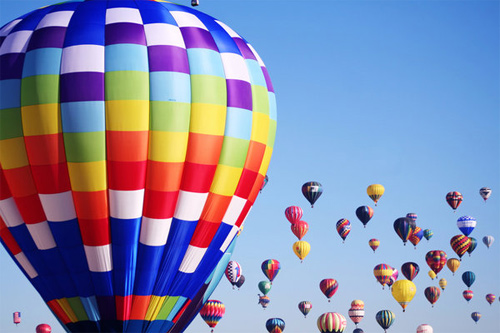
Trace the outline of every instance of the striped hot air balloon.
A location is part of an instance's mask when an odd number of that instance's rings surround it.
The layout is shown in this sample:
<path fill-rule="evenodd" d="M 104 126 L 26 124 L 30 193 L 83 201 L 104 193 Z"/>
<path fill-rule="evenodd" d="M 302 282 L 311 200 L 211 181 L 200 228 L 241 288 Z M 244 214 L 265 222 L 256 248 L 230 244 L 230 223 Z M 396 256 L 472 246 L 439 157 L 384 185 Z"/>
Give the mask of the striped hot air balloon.
<path fill-rule="evenodd" d="M 323 279 L 320 283 L 319 287 L 323 294 L 327 297 L 328 301 L 329 303 L 331 298 L 334 294 L 335 294 L 338 288 L 338 284 L 337 280 L 330 278 L 326 278 L 328 279 Z"/>
<path fill-rule="evenodd" d="M 466 253 L 471 244 L 470 240 L 467 236 L 461 235 L 456 235 L 450 239 L 450 244 L 455 253 L 459 256 L 460 260 L 462 256 Z"/>
<path fill-rule="evenodd" d="M 301 207 L 297 206 L 290 206 L 285 209 L 285 216 L 290 223 L 292 223 L 292 224 L 301 220 L 303 215 L 303 211 Z"/>
<path fill-rule="evenodd" d="M 338 233 L 344 242 L 346 238 L 350 232 L 351 228 L 351 224 L 349 220 L 344 218 L 341 218 L 336 224 L 336 229 Z"/>
<path fill-rule="evenodd" d="M 384 332 L 387 332 L 387 330 L 393 323 L 395 319 L 395 315 L 392 311 L 388 310 L 382 310 L 376 313 L 376 320 L 379 325 L 384 329 Z"/>
<path fill-rule="evenodd" d="M 456 191 L 453 191 L 446 194 L 446 200 L 450 207 L 455 211 L 461 203 L 463 201 L 463 197 L 461 193 Z"/>
<path fill-rule="evenodd" d="M 327 312 L 318 317 L 317 324 L 319 331 L 323 333 L 342 333 L 346 329 L 347 323 L 346 318 L 342 315 L 338 313 L 334 312 Z"/>

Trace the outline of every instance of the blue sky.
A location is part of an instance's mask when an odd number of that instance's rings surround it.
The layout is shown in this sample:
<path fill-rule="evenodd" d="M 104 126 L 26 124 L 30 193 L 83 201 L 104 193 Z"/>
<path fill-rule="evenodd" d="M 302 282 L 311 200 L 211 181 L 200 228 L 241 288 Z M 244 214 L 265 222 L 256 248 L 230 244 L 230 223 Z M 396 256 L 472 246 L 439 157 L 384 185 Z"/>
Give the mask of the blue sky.
<path fill-rule="evenodd" d="M 286 322 L 285 333 L 317 332 L 316 319 L 324 312 L 337 311 L 348 318 L 347 333 L 356 327 L 346 315 L 353 299 L 365 301 L 365 317 L 358 326 L 366 332 L 382 332 L 374 317 L 379 310 L 389 309 L 397 315 L 390 332 L 415 332 L 418 324 L 429 323 L 437 333 L 475 332 L 492 333 L 500 331 L 499 300 L 489 306 L 484 297 L 488 293 L 500 294 L 500 3 L 495 1 L 245 1 L 202 0 L 198 8 L 227 24 L 253 45 L 267 66 L 276 92 L 278 111 L 278 127 L 275 148 L 268 173 L 270 180 L 251 211 L 232 257 L 241 264 L 246 281 L 240 290 L 234 290 L 224 276 L 211 298 L 225 302 L 226 314 L 215 329 L 216 333 L 264 332 L 267 318 L 280 317 Z M 36 324 L 48 322 L 56 333 L 63 331 L 41 299 L 2 249 L 0 253 L 0 332 L 33 332 Z M 439 282 L 429 278 L 425 255 L 429 250 L 443 250 L 451 257 L 457 257 L 449 245 L 450 238 L 460 233 L 455 221 L 462 215 L 474 216 L 479 223 L 471 235 L 479 240 L 487 234 L 497 239 L 490 250 L 481 242 L 470 257 L 466 254 L 455 276 L 445 267 L 437 276 L 447 278 L 448 286 L 432 309 L 424 295 L 424 289 Z M 415 280 L 417 294 L 404 313 L 387 288 L 383 291 L 373 275 L 374 265 L 386 263 L 398 269 L 407 261 L 415 261 L 421 268 Z M 304 239 L 311 244 L 311 252 L 301 265 L 291 246 L 296 240 L 284 215 L 285 207 L 300 205 L 311 228 Z M 415 250 L 411 244 L 404 246 L 392 227 L 394 220 L 411 212 L 418 213 L 417 226 L 435 231 L 431 241 L 422 240 Z M 258 282 L 265 279 L 259 264 L 270 258 L 279 260 L 283 266 L 270 291 L 271 303 L 265 311 L 258 303 Z M 47 1 L 2 0 L 0 4 L 0 25 L 4 24 L 26 12 L 51 3 Z M 321 182 L 325 191 L 312 210 L 300 191 L 302 183 L 312 180 Z M 466 269 L 475 272 L 474 297 L 469 304 L 462 298 L 462 291 L 467 289 L 460 276 Z M 329 304 L 319 289 L 319 282 L 326 277 L 339 281 L 339 288 Z M 366 194 L 366 187 L 374 183 L 384 184 L 386 191 L 376 208 Z M 376 211 L 365 229 L 355 215 L 356 207 L 369 204 Z M 353 229 L 343 244 L 334 227 L 340 218 L 350 219 Z M 455 213 L 445 202 L 448 191 L 460 191 L 465 199 Z M 210 332 L 209 327 L 197 316 L 187 333 Z M 302 300 L 310 300 L 314 306 L 305 320 L 296 305 Z M 485 204 L 477 192 L 485 185 L 493 189 L 492 197 Z M 369 238 L 379 238 L 382 244 L 374 255 L 368 245 Z M 21 311 L 23 323 L 17 328 L 12 323 L 13 311 Z M 475 310 L 483 314 L 477 325 L 469 316 Z"/>

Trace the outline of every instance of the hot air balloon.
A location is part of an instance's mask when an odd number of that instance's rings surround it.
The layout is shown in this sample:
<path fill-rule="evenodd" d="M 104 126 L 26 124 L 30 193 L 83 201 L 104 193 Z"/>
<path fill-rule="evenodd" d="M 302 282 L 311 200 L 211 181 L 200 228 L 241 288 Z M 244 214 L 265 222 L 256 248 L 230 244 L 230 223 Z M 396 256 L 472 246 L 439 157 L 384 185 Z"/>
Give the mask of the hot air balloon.
<path fill-rule="evenodd" d="M 372 249 L 375 254 L 376 249 L 379 247 L 380 243 L 381 242 L 377 239 L 373 238 L 374 239 L 370 239 L 368 243 L 369 243 L 369 245 Z"/>
<path fill-rule="evenodd" d="M 51 333 L 52 331 L 51 326 L 47 324 L 44 323 L 42 324 L 37 325 L 36 329 L 36 333 Z"/>
<path fill-rule="evenodd" d="M 468 302 L 472 299 L 474 295 L 472 290 L 465 290 L 464 292 L 463 290 L 463 295 L 464 299 Z"/>
<path fill-rule="evenodd" d="M 399 273 L 397 269 L 393 267 L 390 268 L 394 271 L 393 272 L 388 283 L 387 284 L 390 288 L 394 283 L 398 278 L 399 274 Z"/>
<path fill-rule="evenodd" d="M 334 312 L 327 312 L 318 317 L 317 324 L 319 331 L 323 333 L 340 333 L 344 332 L 345 328 L 346 328 L 347 324 L 346 318 L 342 315 L 338 313 Z"/>
<path fill-rule="evenodd" d="M 384 193 L 385 192 L 385 188 L 382 185 L 378 184 L 373 184 L 369 186 L 368 185 L 367 192 L 368 196 L 374 201 L 376 207 L 378 201 Z"/>
<path fill-rule="evenodd" d="M 486 202 L 489 197 L 490 197 L 491 193 L 492 192 L 490 188 L 486 187 L 482 187 L 479 191 L 479 193 L 484 200 Z"/>
<path fill-rule="evenodd" d="M 259 295 L 259 300 L 258 304 L 260 304 L 264 310 L 268 306 L 270 302 L 270 298 L 268 296 L 264 295 Z"/>
<path fill-rule="evenodd" d="M 355 324 L 357 326 L 361 321 L 364 318 L 365 312 L 363 308 L 361 309 L 355 308 L 351 308 L 350 310 L 349 308 L 348 314 L 350 318 Z"/>
<path fill-rule="evenodd" d="M 356 209 L 356 215 L 360 221 L 361 221 L 365 228 L 366 228 L 366 225 L 372 217 L 374 212 L 372 208 L 368 206 L 361 206 Z"/>
<path fill-rule="evenodd" d="M 487 247 L 489 249 L 491 245 L 492 245 L 494 241 L 494 237 L 490 235 L 483 237 L 482 242 L 483 240 L 483 242 Z"/>
<path fill-rule="evenodd" d="M 245 281 L 245 276 L 243 275 L 242 274 L 238 280 L 235 285 L 238 289 L 239 290 L 244 283 Z"/>
<path fill-rule="evenodd" d="M 470 216 L 461 216 L 457 221 L 457 226 L 464 235 L 467 236 L 473 231 L 476 226 L 477 222 L 475 218 Z"/>
<path fill-rule="evenodd" d="M 21 323 L 21 312 L 14 312 L 13 315 L 13 323 L 17 325 L 16 326 L 20 323 Z"/>
<path fill-rule="evenodd" d="M 344 218 L 341 218 L 336 224 L 336 228 L 338 233 L 343 240 L 343 244 L 351 229 L 351 224 L 349 220 Z"/>
<path fill-rule="evenodd" d="M 424 236 L 428 242 L 428 239 L 429 241 L 431 237 L 432 239 L 433 233 L 431 229 L 425 229 L 424 232 Z"/>
<path fill-rule="evenodd" d="M 289 222 L 293 224 L 294 223 L 300 221 L 303 215 L 303 209 L 298 206 L 290 206 L 285 209 L 285 216 Z"/>
<path fill-rule="evenodd" d="M 412 221 L 409 218 L 403 217 L 396 219 L 393 225 L 393 227 L 395 231 L 402 240 L 405 246 L 407 241 L 413 232 L 414 228 L 412 225 Z"/>
<path fill-rule="evenodd" d="M 417 214 L 415 213 L 407 213 L 406 217 L 413 221 L 414 222 L 416 222 L 417 218 Z"/>
<path fill-rule="evenodd" d="M 393 273 L 393 268 L 386 264 L 380 264 L 375 266 L 373 271 L 376 278 L 378 282 L 382 285 L 383 289 L 384 289 L 385 284 L 388 284 Z"/>
<path fill-rule="evenodd" d="M 404 313 L 407 306 L 411 301 L 415 295 L 416 291 L 416 286 L 412 281 L 406 280 L 398 280 L 392 285 L 391 290 L 392 294 L 395 299 L 402 307 Z"/>
<path fill-rule="evenodd" d="M 269 178 L 267 174 L 266 174 L 264 178 L 261 186 L 259 192 L 261 193 L 264 188 L 267 184 L 269 180 Z"/>
<path fill-rule="evenodd" d="M 207 281 L 256 200 L 267 171 L 274 144 L 276 117 L 274 91 L 266 68 L 252 46 L 225 24 L 192 8 L 167 2 L 122 0 L 65 2 L 42 8 L 9 23 L 2 30 L 2 53 L 1 80 L 2 90 L 11 96 L 2 99 L 2 126 L 10 130 L 1 137 L 0 173 L 2 210 L 2 242 L 67 331 L 122 331 L 125 324 L 128 330 L 181 331 L 199 312 Z"/>
<path fill-rule="evenodd" d="M 466 286 L 470 288 L 475 281 L 475 274 L 471 271 L 467 271 L 462 274 L 462 280 L 465 284 Z"/>
<path fill-rule="evenodd" d="M 321 195 L 323 191 L 322 185 L 318 182 L 312 181 L 308 182 L 306 182 L 302 187 L 302 192 L 304 196 L 309 202 L 311 204 L 311 208 L 313 208 L 314 204 L 318 199 Z"/>
<path fill-rule="evenodd" d="M 365 306 L 363 301 L 361 300 L 353 300 L 351 303 L 351 309 L 364 309 L 364 305 Z"/>
<path fill-rule="evenodd" d="M 272 286 L 271 282 L 267 281 L 261 281 L 258 283 L 258 287 L 261 292 L 265 295 L 271 290 Z"/>
<path fill-rule="evenodd" d="M 272 284 L 272 282 L 275 278 L 279 272 L 281 268 L 281 265 L 279 261 L 274 259 L 270 259 L 266 260 L 262 263 L 261 268 L 264 274 L 269 280 Z"/>
<path fill-rule="evenodd" d="M 329 278 L 322 280 L 319 285 L 320 289 L 325 296 L 327 297 L 329 303 L 331 301 L 331 297 L 335 294 L 338 288 L 338 284 L 337 280 Z"/>
<path fill-rule="evenodd" d="M 416 333 L 433 333 L 433 329 L 430 325 L 426 324 L 422 324 L 418 326 L 417 329 Z"/>
<path fill-rule="evenodd" d="M 467 251 L 470 245 L 470 241 L 468 237 L 463 235 L 456 235 L 450 239 L 450 244 L 452 248 L 459 257 L 461 261 L 461 258 Z"/>
<path fill-rule="evenodd" d="M 305 241 L 298 241 L 293 244 L 293 250 L 296 255 L 301 261 L 302 262 L 308 254 L 310 252 L 310 248 L 311 248 L 309 243 Z"/>
<path fill-rule="evenodd" d="M 443 278 L 442 277 L 439 281 L 439 285 L 442 290 L 444 291 L 447 285 L 447 280 Z"/>
<path fill-rule="evenodd" d="M 437 275 L 433 270 L 429 270 L 428 274 L 431 279 L 434 280 L 437 276 Z"/>
<path fill-rule="evenodd" d="M 420 227 L 416 226 L 415 227 L 413 231 L 408 239 L 414 246 L 415 250 L 416 248 L 416 247 L 421 240 L 423 236 L 423 231 Z"/>
<path fill-rule="evenodd" d="M 225 271 L 225 274 L 230 283 L 233 285 L 233 289 L 240 278 L 242 274 L 242 269 L 239 263 L 235 261 L 229 261 Z"/>
<path fill-rule="evenodd" d="M 445 252 L 441 250 L 433 250 L 435 251 L 430 251 L 427 253 L 425 258 L 428 265 L 431 269 L 436 275 L 440 272 L 445 265 L 447 261 L 447 256 Z"/>
<path fill-rule="evenodd" d="M 376 313 L 376 320 L 379 325 L 384 329 L 384 332 L 387 332 L 387 330 L 393 323 L 395 319 L 395 315 L 392 311 L 388 310 L 382 310 Z"/>
<path fill-rule="evenodd" d="M 460 266 L 460 261 L 458 259 L 454 258 L 451 258 L 447 260 L 447 266 L 453 274 L 457 271 Z"/>
<path fill-rule="evenodd" d="M 357 327 L 354 331 L 353 329 L 353 333 L 364 333 L 364 331 L 362 329 L 358 328 Z"/>
<path fill-rule="evenodd" d="M 225 305 L 221 301 L 217 300 L 208 300 L 203 306 L 200 311 L 200 315 L 205 322 L 206 322 L 208 326 L 212 328 L 211 332 L 213 332 L 213 329 L 218 323 L 225 313 Z"/>
<path fill-rule="evenodd" d="M 494 294 L 488 293 L 490 294 L 485 295 L 487 296 L 485 297 L 487 301 L 490 305 L 495 301 L 496 297 Z"/>
<path fill-rule="evenodd" d="M 403 274 L 408 280 L 413 281 L 413 279 L 417 276 L 419 272 L 419 265 L 413 262 L 407 262 L 402 265 L 401 270 Z"/>
<path fill-rule="evenodd" d="M 306 318 L 308 313 L 309 313 L 312 308 L 312 303 L 309 301 L 302 301 L 298 303 L 298 307 L 300 311 L 304 316 L 304 318 Z"/>
<path fill-rule="evenodd" d="M 463 199 L 463 197 L 461 193 L 459 192 L 454 191 L 447 193 L 446 198 L 447 203 L 449 204 L 451 208 L 455 211 L 461 203 Z"/>
<path fill-rule="evenodd" d="M 285 323 L 283 319 L 279 318 L 271 318 L 267 320 L 265 325 L 268 332 L 271 333 L 281 333 L 283 332 L 285 327 Z"/>
<path fill-rule="evenodd" d="M 424 294 L 428 301 L 432 304 L 432 308 L 439 298 L 441 293 L 439 288 L 438 287 L 430 286 L 431 287 L 427 287 L 424 291 Z"/>
<path fill-rule="evenodd" d="M 309 229 L 309 226 L 307 222 L 303 221 L 298 221 L 291 224 L 291 230 L 294 235 L 300 240 L 306 235 Z"/>
<path fill-rule="evenodd" d="M 480 319 L 481 318 L 481 314 L 478 312 L 474 312 L 471 314 L 471 318 L 476 322 L 477 325 L 477 323 Z"/>
<path fill-rule="evenodd" d="M 470 257 L 471 255 L 471 253 L 476 249 L 477 245 L 477 241 L 476 239 L 472 237 L 467 237 L 469 238 L 471 243 L 470 244 L 469 249 L 468 247 L 467 251 L 469 254 Z"/>

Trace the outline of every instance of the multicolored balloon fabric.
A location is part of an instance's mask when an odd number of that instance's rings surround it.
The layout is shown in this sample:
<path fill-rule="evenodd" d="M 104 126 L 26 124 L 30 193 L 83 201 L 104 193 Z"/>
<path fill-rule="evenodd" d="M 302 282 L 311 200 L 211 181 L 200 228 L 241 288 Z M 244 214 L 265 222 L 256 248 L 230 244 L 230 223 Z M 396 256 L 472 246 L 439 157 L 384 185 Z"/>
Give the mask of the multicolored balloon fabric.
<path fill-rule="evenodd" d="M 315 207 L 314 206 L 314 203 L 318 200 L 321 195 L 323 191 L 322 185 L 318 182 L 314 181 L 309 181 L 311 182 L 306 182 L 302 187 L 302 192 L 304 196 L 309 202 L 311 204 L 311 208 Z"/>
<path fill-rule="evenodd" d="M 387 330 L 393 323 L 395 319 L 395 315 L 392 311 L 388 310 L 382 310 L 376 313 L 376 320 L 379 325 L 384 329 L 384 332 L 387 332 Z"/>
<path fill-rule="evenodd" d="M 441 250 L 434 250 L 427 253 L 425 258 L 428 265 L 435 274 L 437 275 L 442 269 L 446 264 L 447 260 L 447 256 L 445 252 Z"/>
<path fill-rule="evenodd" d="M 284 331 L 285 327 L 285 323 L 283 319 L 279 318 L 271 318 L 267 320 L 265 325 L 268 332 L 271 333 L 281 333 Z"/>
<path fill-rule="evenodd" d="M 200 315 L 205 322 L 206 322 L 209 327 L 214 328 L 225 314 L 225 305 L 221 301 L 217 300 L 208 300 L 203 306 L 200 311 Z"/>
<path fill-rule="evenodd" d="M 450 244 L 455 253 L 459 256 L 460 259 L 467 251 L 470 246 L 470 240 L 467 236 L 461 235 L 457 235 L 453 237 L 452 237 L 450 241 Z"/>
<path fill-rule="evenodd" d="M 484 201 L 486 202 L 489 197 L 490 197 L 491 193 L 492 192 L 490 188 L 486 187 L 482 187 L 479 191 L 480 194 Z"/>
<path fill-rule="evenodd" d="M 303 221 L 300 220 L 300 221 L 295 222 L 290 225 L 291 230 L 294 235 L 300 240 L 306 235 L 309 229 L 309 226 L 307 222 Z"/>
<path fill-rule="evenodd" d="M 351 230 L 351 224 L 349 220 L 344 218 L 341 218 L 336 224 L 336 228 L 338 233 L 344 242 Z"/>
<path fill-rule="evenodd" d="M 453 191 L 446 194 L 446 200 L 450 207 L 455 211 L 461 203 L 463 201 L 463 197 L 461 193 L 456 191 Z"/>
<path fill-rule="evenodd" d="M 473 312 L 472 314 L 471 312 L 471 318 L 477 323 L 480 319 L 482 317 L 481 313 L 477 312 Z"/>
<path fill-rule="evenodd" d="M 303 215 L 303 211 L 301 207 L 297 206 L 290 206 L 285 209 L 285 216 L 290 223 L 292 223 L 292 224 L 301 220 Z"/>
<path fill-rule="evenodd" d="M 431 287 L 427 287 L 424 291 L 424 294 L 427 300 L 431 303 L 432 306 L 432 308 L 439 298 L 441 293 L 439 288 L 434 286 L 429 286 Z"/>
<path fill-rule="evenodd" d="M 384 194 L 385 190 L 384 186 L 380 184 L 373 184 L 369 186 L 368 185 L 367 192 L 368 196 L 374 201 L 376 207 L 378 201 L 381 197 Z"/>
<path fill-rule="evenodd" d="M 473 231 L 477 224 L 477 222 L 475 218 L 471 216 L 461 216 L 457 221 L 457 226 L 460 230 L 465 236 L 469 236 L 472 231 Z"/>
<path fill-rule="evenodd" d="M 412 281 L 418 274 L 420 269 L 418 265 L 419 264 L 417 264 L 413 262 L 407 262 L 402 265 L 401 270 L 403 274 L 408 280 Z"/>
<path fill-rule="evenodd" d="M 261 264 L 261 268 L 264 274 L 269 280 L 271 283 L 275 279 L 281 268 L 281 265 L 279 261 L 274 259 L 269 259 L 265 261 Z"/>
<path fill-rule="evenodd" d="M 342 333 L 346 329 L 347 323 L 346 318 L 342 314 L 334 312 L 327 312 L 318 317 L 317 324 L 319 331 L 323 333 Z"/>
<path fill-rule="evenodd" d="M 357 208 L 355 213 L 359 220 L 361 221 L 365 228 L 366 228 L 366 224 L 369 222 L 372 217 L 374 212 L 372 208 L 368 206 L 361 206 Z"/>
<path fill-rule="evenodd" d="M 304 316 L 306 318 L 308 313 L 311 311 L 312 307 L 312 303 L 309 301 L 300 301 L 298 305 L 299 310 Z"/>
<path fill-rule="evenodd" d="M 319 287 L 322 292 L 327 298 L 330 303 L 330 301 L 331 297 L 335 294 L 338 288 L 338 284 L 337 280 L 329 278 L 325 279 L 323 279 L 320 283 Z"/>
<path fill-rule="evenodd" d="M 376 249 L 379 247 L 380 244 L 380 241 L 377 239 L 374 238 L 369 240 L 369 245 L 375 254 Z"/>
<path fill-rule="evenodd" d="M 433 231 L 430 229 L 425 229 L 424 232 L 424 237 L 425 237 L 427 241 L 431 239 L 433 235 Z"/>
<path fill-rule="evenodd" d="M 464 290 L 462 294 L 464 299 L 468 302 L 473 298 L 474 294 L 472 290 Z"/>

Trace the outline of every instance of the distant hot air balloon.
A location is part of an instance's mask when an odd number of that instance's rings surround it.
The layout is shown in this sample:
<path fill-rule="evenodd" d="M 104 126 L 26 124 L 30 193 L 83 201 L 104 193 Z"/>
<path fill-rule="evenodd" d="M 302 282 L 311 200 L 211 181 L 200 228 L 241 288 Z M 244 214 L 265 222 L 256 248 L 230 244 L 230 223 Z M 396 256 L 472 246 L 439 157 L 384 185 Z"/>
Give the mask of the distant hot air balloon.
<path fill-rule="evenodd" d="M 292 247 L 294 252 L 296 255 L 301 261 L 302 262 L 306 257 L 310 251 L 310 245 L 308 242 L 299 240 L 301 241 L 299 241 L 295 242 Z"/>
<path fill-rule="evenodd" d="M 479 191 L 479 192 L 481 196 L 484 199 L 485 203 L 490 196 L 492 192 L 490 188 L 486 187 L 482 187 Z"/>
<path fill-rule="evenodd" d="M 340 333 L 344 332 L 345 328 L 346 328 L 347 324 L 346 318 L 342 315 L 338 313 L 334 312 L 327 312 L 318 317 L 317 324 L 319 331 L 323 333 Z"/>
<path fill-rule="evenodd" d="M 416 247 L 421 240 L 423 236 L 423 231 L 420 227 L 416 226 L 415 227 L 410 236 L 408 240 L 413 244 L 415 249 L 416 249 Z"/>
<path fill-rule="evenodd" d="M 207 300 L 203 306 L 200 311 L 200 315 L 205 322 L 206 322 L 208 326 L 212 328 L 211 332 L 213 332 L 213 329 L 218 323 L 225 313 L 225 305 L 221 301 L 217 300 Z"/>
<path fill-rule="evenodd" d="M 351 309 L 349 309 L 348 314 L 350 318 L 355 324 L 357 326 L 362 320 L 364 318 L 365 312 L 363 308 L 362 309 L 354 308 L 351 307 Z"/>
<path fill-rule="evenodd" d="M 271 333 L 281 333 L 284 331 L 285 327 L 285 323 L 283 319 L 279 318 L 271 318 L 267 320 L 265 325 L 268 332 Z"/>
<path fill-rule="evenodd" d="M 369 245 L 372 249 L 375 254 L 376 249 L 379 247 L 380 243 L 381 242 L 377 239 L 373 238 L 374 239 L 370 239 L 368 243 L 369 243 Z"/>
<path fill-rule="evenodd" d="M 402 307 L 404 313 L 407 306 L 411 301 L 415 295 L 417 290 L 416 285 L 412 281 L 406 280 L 398 280 L 392 285 L 391 290 L 392 294 L 395 299 Z"/>
<path fill-rule="evenodd" d="M 442 269 L 446 264 L 447 260 L 447 256 L 445 252 L 441 250 L 433 250 L 435 251 L 430 251 L 427 253 L 425 258 L 428 265 L 435 274 L 437 275 Z"/>
<path fill-rule="evenodd" d="M 458 259 L 454 258 L 451 258 L 447 260 L 447 266 L 453 274 L 457 271 L 460 266 L 460 261 Z"/>
<path fill-rule="evenodd" d="M 353 300 L 351 303 L 351 309 L 364 309 L 364 305 L 365 306 L 363 301 L 361 300 Z"/>
<path fill-rule="evenodd" d="M 457 220 L 457 226 L 464 235 L 467 236 L 473 231 L 476 226 L 477 222 L 475 218 L 470 216 L 463 216 L 458 219 Z"/>
<path fill-rule="evenodd" d="M 483 240 L 483 242 L 487 247 L 489 249 L 491 245 L 492 245 L 494 241 L 494 237 L 490 235 L 483 237 L 482 242 Z"/>
<path fill-rule="evenodd" d="M 361 221 L 365 228 L 366 228 L 366 225 L 372 217 L 374 212 L 372 208 L 368 206 L 361 206 L 356 209 L 356 215 L 360 221 Z"/>
<path fill-rule="evenodd" d="M 433 333 L 433 329 L 430 325 L 426 324 L 422 324 L 418 326 L 417 329 L 416 333 Z"/>
<path fill-rule="evenodd" d="M 294 223 L 299 221 L 301 220 L 303 215 L 303 211 L 301 207 L 297 206 L 290 206 L 285 209 L 285 216 L 290 223 Z"/>
<path fill-rule="evenodd" d="M 353 333 L 364 333 L 364 331 L 360 328 L 355 328 L 357 329 L 353 330 Z"/>
<path fill-rule="evenodd" d="M 439 285 L 442 290 L 444 291 L 447 285 L 447 280 L 443 278 L 442 277 L 439 281 Z"/>
<path fill-rule="evenodd" d="M 412 221 L 409 218 L 403 217 L 396 219 L 393 225 L 394 230 L 401 239 L 405 246 L 407 241 L 413 232 L 414 228 L 412 225 Z"/>
<path fill-rule="evenodd" d="M 476 249 L 477 245 L 477 240 L 475 238 L 471 237 L 470 237 L 469 238 L 471 242 L 469 247 L 467 251 L 469 254 L 470 257 L 471 255 L 471 253 Z"/>
<path fill-rule="evenodd" d="M 390 279 L 393 273 L 393 268 L 386 264 L 380 264 L 375 266 L 373 271 L 376 278 L 378 282 L 382 285 L 382 286 L 384 290 L 384 286 L 390 282 Z"/>
<path fill-rule="evenodd" d="M 320 289 L 325 296 L 327 297 L 329 303 L 331 301 L 331 297 L 335 294 L 338 288 L 338 284 L 337 280 L 331 278 L 327 278 L 322 280 L 319 285 Z"/>
<path fill-rule="evenodd" d="M 424 291 L 425 296 L 432 306 L 432 308 L 439 298 L 441 293 L 439 288 L 434 286 L 429 286 L 431 287 L 427 287 Z"/>
<path fill-rule="evenodd" d="M 245 281 L 245 276 L 243 275 L 242 274 L 238 280 L 235 285 L 238 289 L 239 290 L 244 283 Z"/>
<path fill-rule="evenodd" d="M 373 184 L 369 186 L 368 185 L 367 192 L 368 196 L 374 201 L 376 207 L 378 201 L 384 193 L 385 192 L 385 188 L 380 184 Z"/>
<path fill-rule="evenodd" d="M 351 224 L 349 220 L 344 218 L 341 218 L 336 224 L 336 228 L 338 233 L 343 240 L 343 243 L 350 232 L 351 228 Z"/>
<path fill-rule="evenodd" d="M 429 270 L 428 274 L 431 279 L 434 280 L 437 276 L 437 275 L 433 270 Z"/>
<path fill-rule="evenodd" d="M 263 180 L 262 184 L 260 188 L 260 192 L 262 192 L 262 191 L 267 184 L 269 180 L 269 178 L 267 174 L 266 174 Z"/>
<path fill-rule="evenodd" d="M 459 257 L 461 261 L 461 258 L 467 251 L 470 246 L 470 240 L 467 236 L 461 235 L 456 235 L 450 239 L 450 244 L 455 253 L 459 256 Z"/>
<path fill-rule="evenodd" d="M 465 284 L 466 286 L 470 288 L 475 281 L 475 273 L 474 273 L 471 271 L 467 271 L 462 274 L 462 280 Z"/>
<path fill-rule="evenodd" d="M 290 227 L 293 234 L 300 240 L 306 235 L 309 229 L 309 226 L 307 222 L 300 220 L 299 221 L 292 223 Z"/>
<path fill-rule="evenodd" d="M 298 303 L 298 307 L 300 311 L 304 316 L 306 318 L 308 313 L 309 313 L 312 308 L 312 303 L 309 301 L 302 301 Z"/>
<path fill-rule="evenodd" d="M 261 268 L 264 274 L 269 280 L 272 284 L 272 282 L 275 278 L 279 272 L 281 268 L 281 265 L 279 261 L 274 259 L 270 259 L 266 260 L 262 263 Z"/>
<path fill-rule="evenodd" d="M 240 278 L 242 274 L 242 269 L 239 263 L 235 261 L 229 261 L 226 268 L 225 273 L 226 276 L 229 281 L 233 286 L 233 290 L 236 284 L 236 283 Z"/>
<path fill-rule="evenodd" d="M 44 323 L 42 324 L 37 325 L 36 329 L 36 333 L 51 333 L 52 331 L 51 326 L 47 324 Z"/>
<path fill-rule="evenodd" d="M 431 239 L 433 235 L 433 231 L 430 229 L 425 229 L 424 232 L 424 236 L 428 242 L 429 239 L 430 241 L 430 237 Z"/>
<path fill-rule="evenodd" d="M 403 274 L 408 280 L 413 281 L 414 278 L 418 275 L 419 271 L 420 268 L 419 268 L 418 264 L 417 264 L 413 262 L 407 262 L 402 265 L 401 270 Z"/>
<path fill-rule="evenodd" d="M 468 302 L 473 298 L 474 294 L 472 290 L 466 290 L 464 291 L 463 292 L 463 298 Z"/>
<path fill-rule="evenodd" d="M 384 329 L 384 332 L 387 332 L 387 330 L 393 323 L 395 319 L 395 315 L 392 311 L 388 310 L 382 310 L 376 313 L 376 320 L 379 325 Z"/>
<path fill-rule="evenodd" d="M 477 312 L 473 312 L 472 314 L 471 312 L 471 317 L 476 323 L 477 325 L 477 323 L 480 319 L 481 317 L 481 313 Z"/>
<path fill-rule="evenodd" d="M 264 295 L 259 295 L 259 300 L 258 304 L 260 304 L 264 309 L 267 308 L 270 302 L 270 298 L 268 296 Z"/>
<path fill-rule="evenodd" d="M 258 287 L 261 292 L 265 295 L 271 290 L 272 286 L 271 282 L 267 281 L 261 281 L 258 283 Z"/>
<path fill-rule="evenodd" d="M 414 222 L 416 222 L 417 218 L 417 214 L 415 213 L 407 213 L 406 217 L 410 219 Z"/>
<path fill-rule="evenodd" d="M 487 301 L 490 305 L 495 301 L 496 297 L 494 294 L 489 293 L 489 295 L 488 293 L 485 297 Z"/>
<path fill-rule="evenodd" d="M 311 208 L 313 208 L 314 203 L 316 202 L 321 195 L 323 191 L 322 185 L 318 182 L 312 181 L 308 182 L 306 182 L 302 187 L 302 192 L 304 196 L 309 202 L 311 204 Z"/>
<path fill-rule="evenodd" d="M 459 192 L 454 191 L 447 193 L 446 198 L 447 203 L 449 204 L 451 208 L 455 211 L 461 203 L 463 199 L 463 197 L 461 193 Z"/>
<path fill-rule="evenodd" d="M 21 312 L 14 312 L 13 315 L 13 323 L 17 325 L 16 326 L 20 323 L 21 323 Z"/>
<path fill-rule="evenodd" d="M 390 288 L 394 283 L 396 281 L 397 281 L 399 274 L 398 270 L 396 268 L 392 267 L 390 268 L 394 271 L 393 272 L 388 283 L 387 284 Z"/>

